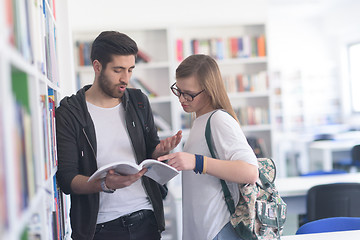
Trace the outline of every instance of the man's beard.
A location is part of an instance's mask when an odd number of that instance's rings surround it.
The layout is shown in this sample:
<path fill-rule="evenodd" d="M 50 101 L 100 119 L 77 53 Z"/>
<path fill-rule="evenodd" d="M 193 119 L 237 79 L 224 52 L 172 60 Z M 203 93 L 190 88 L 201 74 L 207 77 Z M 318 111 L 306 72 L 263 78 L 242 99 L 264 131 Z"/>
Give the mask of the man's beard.
<path fill-rule="evenodd" d="M 123 96 L 123 92 L 119 91 L 118 88 L 121 85 L 126 85 L 124 82 L 114 85 L 113 86 L 111 82 L 103 72 L 103 70 L 101 70 L 98 81 L 99 82 L 99 86 L 103 93 L 113 98 L 120 98 Z"/>

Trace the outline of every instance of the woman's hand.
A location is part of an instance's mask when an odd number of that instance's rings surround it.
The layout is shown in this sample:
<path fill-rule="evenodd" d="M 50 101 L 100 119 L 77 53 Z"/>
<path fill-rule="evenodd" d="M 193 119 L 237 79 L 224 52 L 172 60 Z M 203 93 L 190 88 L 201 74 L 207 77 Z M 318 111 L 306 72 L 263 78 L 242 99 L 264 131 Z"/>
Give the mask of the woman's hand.
<path fill-rule="evenodd" d="M 157 160 L 161 161 L 168 160 L 167 164 L 173 167 L 179 171 L 186 170 L 193 170 L 195 167 L 195 155 L 193 154 L 188 153 L 184 152 L 175 152 L 177 153 L 173 153 L 159 157 Z"/>

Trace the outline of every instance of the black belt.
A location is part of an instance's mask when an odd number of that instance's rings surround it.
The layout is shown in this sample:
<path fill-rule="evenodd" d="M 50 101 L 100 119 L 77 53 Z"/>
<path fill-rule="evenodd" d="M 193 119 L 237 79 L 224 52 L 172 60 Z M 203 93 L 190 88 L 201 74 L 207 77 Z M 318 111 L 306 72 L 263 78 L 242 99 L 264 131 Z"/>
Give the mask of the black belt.
<path fill-rule="evenodd" d="M 102 227 L 106 226 L 117 225 L 121 225 L 124 227 L 126 227 L 134 224 L 153 214 L 153 211 L 151 210 L 141 210 L 134 212 L 120 217 L 111 221 L 103 223 L 98 224 L 98 225 L 102 225 Z"/>

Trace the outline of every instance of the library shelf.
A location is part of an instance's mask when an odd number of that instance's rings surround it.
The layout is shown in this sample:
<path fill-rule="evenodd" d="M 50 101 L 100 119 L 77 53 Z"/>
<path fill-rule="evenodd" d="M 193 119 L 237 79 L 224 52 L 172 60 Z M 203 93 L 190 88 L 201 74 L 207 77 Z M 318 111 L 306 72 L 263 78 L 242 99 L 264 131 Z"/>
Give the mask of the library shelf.
<path fill-rule="evenodd" d="M 1 30 L 0 39 L 0 171 L 0 239 L 67 239 L 71 231 L 68 220 L 69 200 L 59 189 L 56 183 L 57 160 L 55 128 L 55 109 L 62 92 L 62 83 L 59 65 L 68 66 L 68 60 L 59 58 L 58 52 L 64 49 L 63 43 L 69 41 L 70 35 L 60 35 L 59 31 L 67 27 L 67 21 L 62 18 L 63 9 L 67 9 L 67 1 L 45 0 L 22 1 L 18 0 L 9 0 L 0 2 L 0 26 Z"/>

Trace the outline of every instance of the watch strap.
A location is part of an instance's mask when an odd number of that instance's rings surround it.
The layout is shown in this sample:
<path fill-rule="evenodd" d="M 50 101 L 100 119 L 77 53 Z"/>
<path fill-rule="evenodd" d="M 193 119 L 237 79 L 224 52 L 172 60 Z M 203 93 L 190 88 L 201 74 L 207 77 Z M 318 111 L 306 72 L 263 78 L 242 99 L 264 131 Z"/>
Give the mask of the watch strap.
<path fill-rule="evenodd" d="M 101 182 L 101 188 L 103 192 L 108 193 L 114 193 L 115 191 L 115 189 L 111 189 L 107 187 L 106 183 L 105 179 L 106 181 L 106 178 L 103 178 Z"/>

